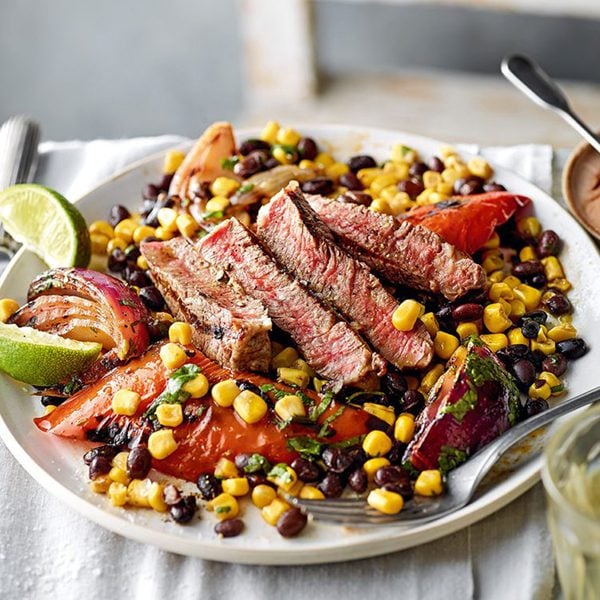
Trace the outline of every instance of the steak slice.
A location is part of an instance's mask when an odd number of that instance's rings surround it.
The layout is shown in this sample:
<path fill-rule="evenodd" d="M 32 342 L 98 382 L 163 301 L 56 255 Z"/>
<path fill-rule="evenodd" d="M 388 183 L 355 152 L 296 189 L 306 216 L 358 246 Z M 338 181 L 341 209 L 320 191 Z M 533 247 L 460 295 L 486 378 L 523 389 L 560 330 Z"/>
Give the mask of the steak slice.
<path fill-rule="evenodd" d="M 306 199 L 323 222 L 334 232 L 337 242 L 347 251 L 364 262 L 389 281 L 440 294 L 452 302 L 470 291 L 483 287 L 485 280 L 484 270 L 467 255 L 442 239 L 439 235 L 421 226 L 399 221 L 388 215 L 374 212 L 363 206 L 351 203 L 340 202 L 334 199 L 311 195 Z"/>
<path fill-rule="evenodd" d="M 244 294 L 243 290 L 222 271 L 211 266 L 201 259 L 196 249 L 182 237 L 166 242 L 147 242 L 141 244 L 141 252 L 148 262 L 151 278 L 162 294 L 169 308 L 177 318 L 188 322 L 193 328 L 193 343 L 205 354 L 223 366 L 235 370 L 268 371 L 271 357 L 271 347 L 268 333 L 272 327 L 272 323 L 260 302 Z"/>
<path fill-rule="evenodd" d="M 290 335 L 309 364 L 322 376 L 343 385 L 358 384 L 369 388 L 375 386 L 377 382 L 375 374 L 384 374 L 385 363 L 378 354 L 373 354 L 365 342 L 350 326 L 325 307 L 297 281 L 281 270 L 273 259 L 263 248 L 255 235 L 236 219 L 232 218 L 221 223 L 207 236 L 198 243 L 199 252 L 205 260 L 227 271 L 242 287 L 246 293 L 263 303 L 270 317 L 277 326 Z"/>
<path fill-rule="evenodd" d="M 324 301 L 330 304 L 357 326 L 359 330 L 384 357 L 398 368 L 421 368 L 428 365 L 432 357 L 432 341 L 423 324 L 419 320 L 411 332 L 398 331 L 392 324 L 392 315 L 398 306 L 397 302 L 365 264 L 351 256 L 337 246 L 329 229 L 321 222 L 300 191 L 298 184 L 294 182 L 285 188 L 260 209 L 257 220 L 257 232 L 260 239 L 267 245 L 278 261 L 290 271 Z"/>

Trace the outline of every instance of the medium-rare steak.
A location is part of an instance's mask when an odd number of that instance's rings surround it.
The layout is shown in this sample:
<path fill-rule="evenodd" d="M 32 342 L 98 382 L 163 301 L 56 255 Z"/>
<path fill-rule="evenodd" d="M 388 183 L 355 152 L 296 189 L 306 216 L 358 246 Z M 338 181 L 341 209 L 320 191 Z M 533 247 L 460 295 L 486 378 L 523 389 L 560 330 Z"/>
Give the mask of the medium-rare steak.
<path fill-rule="evenodd" d="M 360 384 L 369 388 L 377 383 L 375 375 L 385 372 L 385 361 L 372 352 L 359 335 L 344 321 L 338 318 L 297 281 L 280 269 L 276 262 L 262 247 L 255 235 L 238 221 L 232 218 L 220 224 L 198 243 L 199 252 L 205 260 L 227 271 L 242 287 L 246 293 L 263 303 L 270 317 L 277 326 L 290 335 L 309 364 L 322 376 L 339 384 Z"/>
<path fill-rule="evenodd" d="M 141 244 L 141 252 L 148 262 L 151 277 L 172 312 L 177 318 L 187 321 L 193 328 L 193 342 L 205 354 L 223 366 L 235 370 L 268 371 L 271 355 L 271 347 L 268 333 L 272 327 L 272 323 L 260 302 L 244 294 L 243 290 L 222 271 L 211 266 L 201 259 L 196 249 L 182 237 L 166 242 L 149 242 Z"/>
<path fill-rule="evenodd" d="M 257 221 L 257 234 L 282 265 L 308 286 L 316 294 L 350 320 L 381 354 L 387 360 L 399 368 L 422 368 L 428 365 L 432 357 L 432 341 L 423 324 L 419 320 L 411 332 L 398 331 L 392 324 L 392 315 L 399 304 L 364 263 L 354 258 L 336 245 L 329 229 L 321 222 L 300 191 L 298 184 L 294 182 L 286 187 L 259 210 Z"/>
<path fill-rule="evenodd" d="M 484 270 L 467 255 L 445 241 L 437 234 L 421 226 L 399 221 L 388 215 L 374 212 L 360 205 L 341 202 L 333 199 L 311 195 L 306 198 L 321 220 L 334 232 L 337 242 L 347 251 L 364 262 L 391 282 L 404 284 L 414 288 L 441 294 L 452 301 L 472 290 L 481 288 L 485 281 Z"/>

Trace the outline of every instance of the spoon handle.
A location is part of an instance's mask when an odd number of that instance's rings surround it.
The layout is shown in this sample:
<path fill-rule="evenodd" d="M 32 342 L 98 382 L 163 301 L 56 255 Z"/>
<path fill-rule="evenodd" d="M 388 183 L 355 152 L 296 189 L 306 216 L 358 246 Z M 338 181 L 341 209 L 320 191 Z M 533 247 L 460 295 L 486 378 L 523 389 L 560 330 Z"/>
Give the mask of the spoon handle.
<path fill-rule="evenodd" d="M 600 153 L 600 141 L 594 133 L 572 110 L 565 95 L 558 85 L 543 71 L 540 66 L 531 59 L 522 55 L 509 55 L 503 59 L 501 67 L 502 73 L 511 83 L 532 100 L 544 108 L 549 109 L 557 113 L 587 141 L 594 149 Z"/>

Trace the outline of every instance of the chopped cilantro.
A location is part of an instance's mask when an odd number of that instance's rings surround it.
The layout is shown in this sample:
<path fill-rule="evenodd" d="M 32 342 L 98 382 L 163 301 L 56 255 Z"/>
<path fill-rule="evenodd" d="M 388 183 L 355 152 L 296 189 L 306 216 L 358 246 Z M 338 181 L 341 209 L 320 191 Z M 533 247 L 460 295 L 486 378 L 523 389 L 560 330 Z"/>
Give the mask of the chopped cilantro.
<path fill-rule="evenodd" d="M 339 417 L 345 411 L 345 406 L 341 406 L 337 411 L 325 419 L 318 434 L 317 433 L 318 437 L 327 437 L 331 432 L 330 423 Z"/>
<path fill-rule="evenodd" d="M 231 510 L 232 509 L 228 506 L 218 506 L 217 508 L 216 506 L 215 513 L 218 514 L 225 514 L 230 512 Z"/>
<path fill-rule="evenodd" d="M 328 392 L 323 395 L 322 400 L 319 404 L 312 407 L 309 414 L 309 418 L 313 421 L 317 421 L 321 415 L 325 412 L 332 402 L 334 397 L 331 392 Z"/>
<path fill-rule="evenodd" d="M 235 155 L 222 159 L 221 164 L 222 169 L 227 170 L 233 170 L 235 166 L 240 160 L 239 156 Z"/>
<path fill-rule="evenodd" d="M 142 417 L 154 420 L 155 418 L 156 409 L 162 404 L 173 404 L 178 403 L 182 404 L 191 397 L 189 393 L 182 388 L 186 383 L 194 379 L 200 372 L 199 366 L 192 364 L 186 364 L 174 372 L 169 376 L 165 390 L 155 399 L 144 413 Z"/>
<path fill-rule="evenodd" d="M 365 397 L 365 398 L 362 402 L 366 402 L 370 397 L 376 396 L 374 397 L 384 397 L 386 394 L 380 391 L 367 391 L 361 390 L 354 393 L 347 397 L 346 401 L 350 404 L 351 403 L 355 403 L 356 400 Z"/>
<path fill-rule="evenodd" d="M 270 481 L 277 481 L 278 484 L 288 484 L 293 483 L 293 477 L 285 463 L 279 463 L 272 467 L 267 476 Z"/>
<path fill-rule="evenodd" d="M 297 436 L 299 437 L 294 437 L 287 440 L 287 445 L 288 449 L 297 451 L 302 457 L 310 460 L 313 459 L 319 458 L 324 448 L 324 444 L 306 436 Z"/>
<path fill-rule="evenodd" d="M 468 459 L 466 452 L 460 449 L 444 445 L 446 446 L 442 446 L 438 460 L 438 464 L 441 472 L 445 473 L 457 467 Z"/>
<path fill-rule="evenodd" d="M 201 220 L 216 219 L 220 219 L 224 217 L 224 211 L 220 210 L 215 210 L 217 211 L 212 211 L 206 212 L 201 215 Z"/>
<path fill-rule="evenodd" d="M 366 434 L 363 434 L 349 438 L 345 440 L 332 444 L 331 445 L 340 449 L 344 449 L 359 445 L 361 444 Z"/>
<path fill-rule="evenodd" d="M 416 478 L 419 474 L 419 472 L 410 461 L 411 460 L 404 460 L 401 465 L 404 470 L 408 471 L 408 472 L 411 477 L 412 478 Z"/>
<path fill-rule="evenodd" d="M 276 399 L 280 399 L 289 394 L 283 390 L 279 389 L 272 384 L 264 384 L 259 387 L 260 391 L 264 393 L 269 393 L 273 395 Z"/>
<path fill-rule="evenodd" d="M 242 194 L 250 192 L 254 189 L 255 185 L 252 183 L 246 183 L 239 188 L 237 194 Z"/>
<path fill-rule="evenodd" d="M 253 453 L 248 459 L 247 463 L 243 469 L 245 473 L 254 473 L 260 471 L 268 472 L 271 468 L 269 461 L 263 456 L 257 453 Z"/>

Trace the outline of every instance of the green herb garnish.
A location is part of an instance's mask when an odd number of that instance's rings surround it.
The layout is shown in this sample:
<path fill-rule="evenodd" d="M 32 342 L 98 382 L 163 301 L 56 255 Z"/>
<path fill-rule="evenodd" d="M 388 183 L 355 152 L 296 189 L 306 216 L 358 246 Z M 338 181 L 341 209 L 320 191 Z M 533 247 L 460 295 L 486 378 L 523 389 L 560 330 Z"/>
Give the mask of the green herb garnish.
<path fill-rule="evenodd" d="M 324 444 L 306 436 L 297 436 L 299 437 L 294 437 L 287 440 L 287 445 L 288 449 L 297 451 L 302 457 L 310 460 L 319 458 L 325 446 Z"/>
<path fill-rule="evenodd" d="M 235 166 L 240 160 L 239 156 L 235 155 L 222 159 L 221 164 L 222 169 L 231 171 L 233 170 Z"/>
<path fill-rule="evenodd" d="M 286 463 L 279 463 L 272 467 L 267 476 L 268 480 L 276 480 L 280 484 L 288 484 L 293 483 L 293 478 L 287 467 Z"/>
<path fill-rule="evenodd" d="M 216 506 L 215 513 L 218 514 L 225 514 L 230 512 L 231 508 L 228 506 L 218 506 L 217 508 Z"/>
<path fill-rule="evenodd" d="M 333 394 L 331 392 L 327 392 L 323 395 L 322 400 L 319 404 L 312 407 L 310 411 L 309 416 L 310 420 L 316 422 L 320 417 L 327 409 L 331 404 L 334 398 Z"/>
<path fill-rule="evenodd" d="M 194 379 L 200 372 L 199 366 L 192 364 L 186 364 L 174 372 L 169 376 L 165 390 L 155 399 L 144 413 L 142 417 L 154 420 L 155 418 L 156 409 L 162 404 L 173 404 L 177 403 L 182 404 L 190 398 L 190 393 L 184 390 L 183 387 L 186 383 Z"/>
<path fill-rule="evenodd" d="M 239 188 L 237 192 L 238 194 L 242 194 L 250 192 L 254 189 L 255 185 L 252 183 L 246 183 Z"/>
<path fill-rule="evenodd" d="M 465 451 L 449 446 L 442 446 L 438 460 L 439 470 L 445 473 L 457 467 L 466 461 L 468 457 Z"/>
<path fill-rule="evenodd" d="M 243 469 L 245 473 L 254 473 L 260 471 L 268 472 L 271 468 L 269 461 L 263 456 L 257 453 L 253 453 L 248 459 L 247 463 Z"/>
<path fill-rule="evenodd" d="M 201 220 L 217 219 L 220 219 L 224 217 L 224 211 L 220 210 L 215 210 L 217 211 L 212 211 L 206 212 L 204 213 L 200 216 Z"/>
<path fill-rule="evenodd" d="M 342 414 L 345 410 L 345 406 L 341 406 L 337 411 L 325 419 L 322 424 L 320 431 L 319 429 L 318 437 L 327 437 L 331 432 L 330 424 Z"/>

